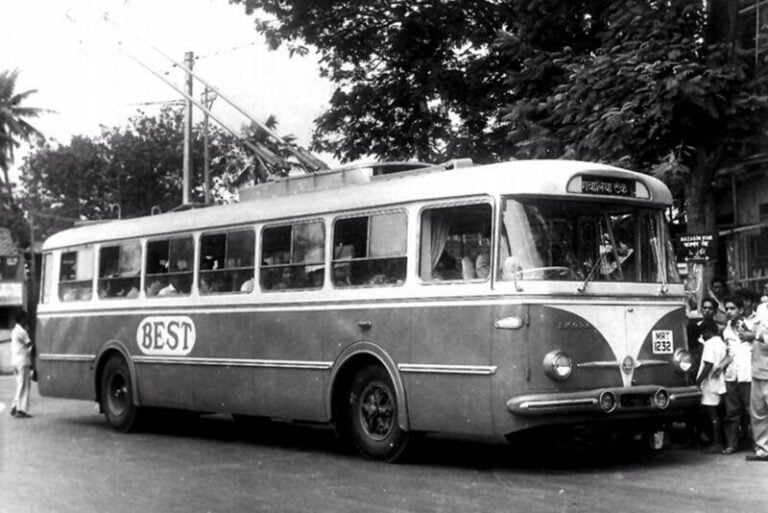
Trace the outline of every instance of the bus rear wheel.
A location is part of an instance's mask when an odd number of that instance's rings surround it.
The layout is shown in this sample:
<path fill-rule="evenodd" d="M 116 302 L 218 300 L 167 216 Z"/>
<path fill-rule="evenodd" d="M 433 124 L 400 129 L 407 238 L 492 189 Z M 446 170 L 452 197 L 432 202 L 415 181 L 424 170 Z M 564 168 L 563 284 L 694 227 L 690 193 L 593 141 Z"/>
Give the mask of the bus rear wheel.
<path fill-rule="evenodd" d="M 383 367 L 376 365 L 363 367 L 352 379 L 348 390 L 344 426 L 354 445 L 361 454 L 368 459 L 392 462 L 402 457 L 410 439 L 410 434 L 399 426 L 398 402 L 390 376 Z"/>
<path fill-rule="evenodd" d="M 139 423 L 140 409 L 134 402 L 132 382 L 130 372 L 126 363 L 122 357 L 113 356 L 105 364 L 101 377 L 101 388 L 100 405 L 107 421 L 115 430 L 122 432 L 129 432 L 135 430 Z"/>

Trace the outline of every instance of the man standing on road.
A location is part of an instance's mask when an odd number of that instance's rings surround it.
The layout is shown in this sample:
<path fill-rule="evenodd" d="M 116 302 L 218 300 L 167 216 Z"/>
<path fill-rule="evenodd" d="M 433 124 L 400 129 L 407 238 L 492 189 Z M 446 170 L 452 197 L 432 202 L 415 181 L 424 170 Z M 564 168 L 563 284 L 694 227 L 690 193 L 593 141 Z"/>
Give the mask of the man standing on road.
<path fill-rule="evenodd" d="M 725 298 L 724 304 L 728 321 L 726 327 L 723 331 L 723 337 L 728 347 L 728 355 L 731 360 L 726 369 L 725 374 L 726 387 L 725 406 L 726 411 L 724 424 L 726 441 L 727 445 L 723 452 L 728 455 L 740 450 L 740 440 L 744 440 L 744 445 L 751 446 L 748 430 L 750 418 L 751 360 L 752 343 L 755 337 L 754 328 L 754 319 L 743 318 L 743 299 L 737 295 L 732 295 Z"/>
<path fill-rule="evenodd" d="M 755 447 L 755 452 L 745 458 L 749 461 L 768 461 L 768 313 L 760 313 L 757 324 L 758 334 L 754 341 L 752 351 L 752 370 L 751 405 L 750 410 L 752 430 Z"/>
<path fill-rule="evenodd" d="M 29 406 L 29 395 L 31 383 L 32 349 L 32 342 L 26 330 L 26 313 L 20 309 L 16 316 L 16 323 L 11 333 L 11 343 L 12 363 L 16 380 L 16 391 L 10 414 L 16 418 L 27 418 L 32 416 L 27 413 Z"/>

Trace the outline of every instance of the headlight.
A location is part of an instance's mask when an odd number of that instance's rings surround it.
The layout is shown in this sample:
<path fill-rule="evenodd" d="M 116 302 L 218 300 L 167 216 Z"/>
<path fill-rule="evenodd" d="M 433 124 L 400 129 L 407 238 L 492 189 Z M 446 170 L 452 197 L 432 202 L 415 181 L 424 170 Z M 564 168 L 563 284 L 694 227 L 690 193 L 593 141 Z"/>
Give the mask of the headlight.
<path fill-rule="evenodd" d="M 566 380 L 571 374 L 573 366 L 571 358 L 563 352 L 559 350 L 555 350 L 546 355 L 543 360 L 543 367 L 546 374 L 551 378 L 558 381 Z"/>
<path fill-rule="evenodd" d="M 693 363 L 692 356 L 687 350 L 680 348 L 674 352 L 672 363 L 674 367 L 677 372 L 681 374 L 685 374 L 692 370 Z"/>

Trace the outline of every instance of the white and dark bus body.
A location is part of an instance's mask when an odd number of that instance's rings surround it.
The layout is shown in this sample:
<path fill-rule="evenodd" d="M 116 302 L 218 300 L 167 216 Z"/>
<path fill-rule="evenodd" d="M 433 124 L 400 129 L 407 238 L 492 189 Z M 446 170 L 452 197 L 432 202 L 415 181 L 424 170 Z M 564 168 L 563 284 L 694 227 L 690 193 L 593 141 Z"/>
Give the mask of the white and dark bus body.
<path fill-rule="evenodd" d="M 336 424 L 368 457 L 391 460 L 400 455 L 413 431 L 505 436 L 537 426 L 600 423 L 658 427 L 700 400 L 698 390 L 685 384 L 690 361 L 686 348 L 684 298 L 663 216 L 672 198 L 663 183 L 648 176 L 602 165 L 568 161 L 518 161 L 484 166 L 435 167 L 375 176 L 368 170 L 341 171 L 269 185 L 283 189 L 277 196 L 256 187 L 256 199 L 233 204 L 79 227 L 52 236 L 45 242 L 43 290 L 38 311 L 39 390 L 45 396 L 96 400 L 115 429 L 131 430 L 145 406 Z"/>

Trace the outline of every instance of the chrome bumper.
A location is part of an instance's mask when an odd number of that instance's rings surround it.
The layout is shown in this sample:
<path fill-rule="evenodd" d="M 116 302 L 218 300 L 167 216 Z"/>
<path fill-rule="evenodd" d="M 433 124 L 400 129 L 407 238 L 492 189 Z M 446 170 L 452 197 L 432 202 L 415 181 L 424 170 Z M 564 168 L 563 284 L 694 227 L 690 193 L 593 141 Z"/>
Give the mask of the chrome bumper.
<path fill-rule="evenodd" d="M 515 414 L 528 416 L 579 413 L 599 413 L 613 415 L 620 415 L 625 413 L 674 411 L 700 403 L 701 392 L 698 388 L 691 386 L 667 388 L 658 386 L 648 385 L 649 386 L 605 388 L 576 392 L 535 394 L 513 397 L 506 403 L 508 411 Z M 660 400 L 665 394 L 668 400 L 666 406 L 659 405 Z"/>

